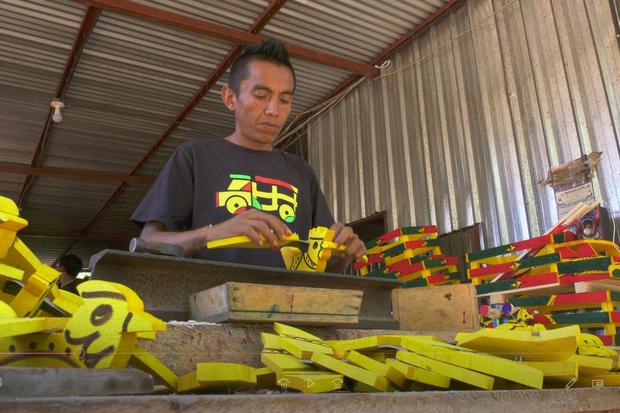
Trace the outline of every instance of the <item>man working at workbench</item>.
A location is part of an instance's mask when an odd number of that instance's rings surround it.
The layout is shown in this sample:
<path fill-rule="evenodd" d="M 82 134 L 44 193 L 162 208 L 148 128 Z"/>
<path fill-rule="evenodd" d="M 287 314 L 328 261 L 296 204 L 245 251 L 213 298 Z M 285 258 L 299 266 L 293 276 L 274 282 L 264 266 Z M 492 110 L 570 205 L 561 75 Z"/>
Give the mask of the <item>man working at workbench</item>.
<path fill-rule="evenodd" d="M 352 259 L 359 259 L 365 252 L 364 244 L 350 228 L 334 221 L 317 181 L 314 171 L 301 157 L 273 148 L 275 140 L 290 114 L 295 86 L 295 75 L 285 47 L 280 41 L 270 40 L 258 45 L 249 45 L 231 66 L 228 85 L 222 88 L 221 95 L 225 106 L 235 114 L 235 131 L 224 139 L 187 142 L 178 148 L 167 163 L 156 181 L 132 216 L 132 221 L 143 228 L 140 237 L 148 243 L 164 242 L 180 245 L 184 248 L 186 256 L 196 256 L 206 259 L 275 267 L 284 267 L 280 252 L 274 248 L 205 250 L 205 242 L 245 234 L 258 246 L 263 241 L 272 246 L 295 231 L 304 240 L 309 229 L 318 226 L 331 227 L 335 232 L 334 243 L 348 246 L 343 255 L 328 264 L 329 271 L 343 272 Z"/>

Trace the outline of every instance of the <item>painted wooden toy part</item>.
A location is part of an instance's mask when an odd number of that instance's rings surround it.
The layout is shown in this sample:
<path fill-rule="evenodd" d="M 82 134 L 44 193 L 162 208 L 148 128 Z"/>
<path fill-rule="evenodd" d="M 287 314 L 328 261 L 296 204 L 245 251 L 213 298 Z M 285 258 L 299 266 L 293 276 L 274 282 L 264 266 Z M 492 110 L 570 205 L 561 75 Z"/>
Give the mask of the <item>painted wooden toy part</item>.
<path fill-rule="evenodd" d="M 372 387 L 377 390 L 385 392 L 389 390 L 390 385 L 387 379 L 383 376 L 367 370 L 339 360 L 328 354 L 314 353 L 311 358 L 311 361 L 317 365 L 340 374 L 344 376 L 365 384 Z"/>
<path fill-rule="evenodd" d="M 207 362 L 205 363 L 198 363 L 194 371 L 178 378 L 177 387 L 177 391 L 181 393 L 193 391 L 235 388 L 254 387 L 256 383 L 255 369 L 249 366 L 235 363 L 225 363 Z"/>
<path fill-rule="evenodd" d="M 396 359 L 387 359 L 385 363 L 400 371 L 408 380 L 435 387 L 445 389 L 449 388 L 451 379 L 448 377 L 439 373 L 410 365 L 411 364 L 404 363 Z"/>
<path fill-rule="evenodd" d="M 580 330 L 577 325 L 552 330 L 538 331 L 527 329 L 518 330 L 498 329 L 484 329 L 470 333 L 458 333 L 455 338 L 459 346 L 486 353 L 491 353 L 504 358 L 515 359 L 520 357 L 524 361 L 558 361 L 567 359 L 576 352 L 579 340 Z"/>
<path fill-rule="evenodd" d="M 461 348 L 444 343 L 437 345 L 430 341 L 426 340 L 420 340 L 414 337 L 411 337 L 403 340 L 402 345 L 409 350 L 424 356 L 453 365 L 515 382 L 526 386 L 541 389 L 543 384 L 543 375 L 540 371 L 517 362 L 486 354 L 481 354 L 473 352 L 469 350 L 462 351 Z"/>
<path fill-rule="evenodd" d="M 494 379 L 493 377 L 440 361 L 429 358 L 418 354 L 405 351 L 398 351 L 396 355 L 397 359 L 401 361 L 423 369 L 430 370 L 464 383 L 483 389 L 489 390 L 493 389 Z"/>

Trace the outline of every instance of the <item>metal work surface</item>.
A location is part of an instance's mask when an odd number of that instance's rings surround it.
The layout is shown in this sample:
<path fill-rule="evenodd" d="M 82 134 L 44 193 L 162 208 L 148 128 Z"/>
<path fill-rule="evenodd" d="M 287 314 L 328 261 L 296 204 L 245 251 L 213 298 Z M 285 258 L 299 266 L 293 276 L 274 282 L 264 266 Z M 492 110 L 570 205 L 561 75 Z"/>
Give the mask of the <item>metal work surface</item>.
<path fill-rule="evenodd" d="M 120 282 L 133 289 L 144 301 L 146 310 L 166 320 L 187 320 L 189 313 L 189 295 L 230 281 L 295 286 L 356 289 L 363 290 L 364 295 L 359 316 L 360 323 L 351 327 L 362 328 L 383 328 L 398 329 L 398 323 L 391 318 L 391 290 L 398 287 L 400 281 L 335 274 L 299 272 L 288 270 L 185 258 L 170 257 L 150 254 L 133 254 L 125 251 L 105 250 L 91 257 L 92 278 L 96 279 Z"/>
<path fill-rule="evenodd" d="M 46 411 L 109 413 L 143 413 L 146 409 L 151 413 L 174 412 L 194 413 L 211 412 L 221 413 L 243 411 L 269 412 L 273 413 L 302 411 L 313 412 L 325 411 L 345 413 L 380 412 L 384 413 L 399 412 L 418 412 L 431 413 L 500 411 L 506 413 L 538 412 L 543 410 L 547 413 L 574 412 L 611 412 L 620 410 L 620 388 L 595 388 L 539 390 L 417 392 L 397 393 L 340 393 L 316 395 L 310 395 L 287 393 L 279 394 L 137 396 L 53 398 L 10 400 L 0 401 L 0 411 L 23 413 Z"/>

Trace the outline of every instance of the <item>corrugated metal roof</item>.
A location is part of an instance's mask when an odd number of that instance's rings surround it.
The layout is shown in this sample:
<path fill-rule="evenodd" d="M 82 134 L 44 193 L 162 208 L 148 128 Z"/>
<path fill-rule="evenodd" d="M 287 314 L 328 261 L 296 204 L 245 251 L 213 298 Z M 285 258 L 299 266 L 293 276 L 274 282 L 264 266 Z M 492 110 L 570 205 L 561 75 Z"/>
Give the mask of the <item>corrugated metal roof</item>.
<path fill-rule="evenodd" d="M 86 43 L 64 97 L 63 121 L 52 126 L 44 151 L 41 166 L 105 171 L 123 174 L 129 173 L 233 47 L 232 43 L 192 32 L 103 10 Z M 68 0 L 50 2 L 42 0 L 3 0 L 0 4 L 0 141 L 0 161 L 29 165 L 42 132 L 49 108 L 86 10 L 83 4 Z M 402 35 L 447 2 L 443 0 L 372 1 L 289 0 L 260 34 L 367 63 Z M 22 213 L 31 223 L 30 232 L 79 232 L 95 215 L 118 184 L 49 177 L 36 177 L 24 204 Z M 225 136 L 234 130 L 234 118 L 220 102 L 219 89 L 228 79 L 225 74 L 187 118 L 144 164 L 137 173 L 152 175 L 157 174 L 176 147 L 189 139 L 208 139 Z M 137 0 L 142 4 L 245 31 L 270 2 L 266 0 L 206 1 L 180 0 Z M 350 73 L 308 61 L 293 59 L 298 81 L 293 112 L 307 110 L 335 89 Z M 134 235 L 138 232 L 127 219 L 146 191 L 144 186 L 127 186 L 91 230 L 95 233 Z M 35 252 L 51 259 L 71 244 L 67 239 L 33 239 Z M 0 173 L 0 194 L 17 199 L 26 176 Z M 80 241 L 72 250 L 86 251 L 88 242 Z"/>

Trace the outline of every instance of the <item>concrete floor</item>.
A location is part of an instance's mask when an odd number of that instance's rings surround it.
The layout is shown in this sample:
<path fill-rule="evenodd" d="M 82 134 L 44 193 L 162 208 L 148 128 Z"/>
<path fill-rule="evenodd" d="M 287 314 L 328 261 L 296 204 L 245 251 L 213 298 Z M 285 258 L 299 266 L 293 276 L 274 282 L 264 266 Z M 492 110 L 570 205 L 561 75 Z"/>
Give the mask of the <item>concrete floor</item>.
<path fill-rule="evenodd" d="M 292 393 L 228 395 L 186 395 L 91 397 L 24 399 L 0 399 L 0 412 L 15 413 L 47 412 L 80 413 L 152 413 L 175 412 L 191 413 L 214 412 L 222 413 L 235 412 L 253 413 L 258 412 L 298 412 L 302 413 L 317 412 L 359 413 L 370 412 L 418 412 L 431 413 L 468 412 L 477 413 L 491 411 L 498 413 L 613 412 L 620 412 L 620 388 L 594 388 L 535 390 L 415 392 L 399 393 L 337 393 L 317 395 L 308 395 Z"/>

